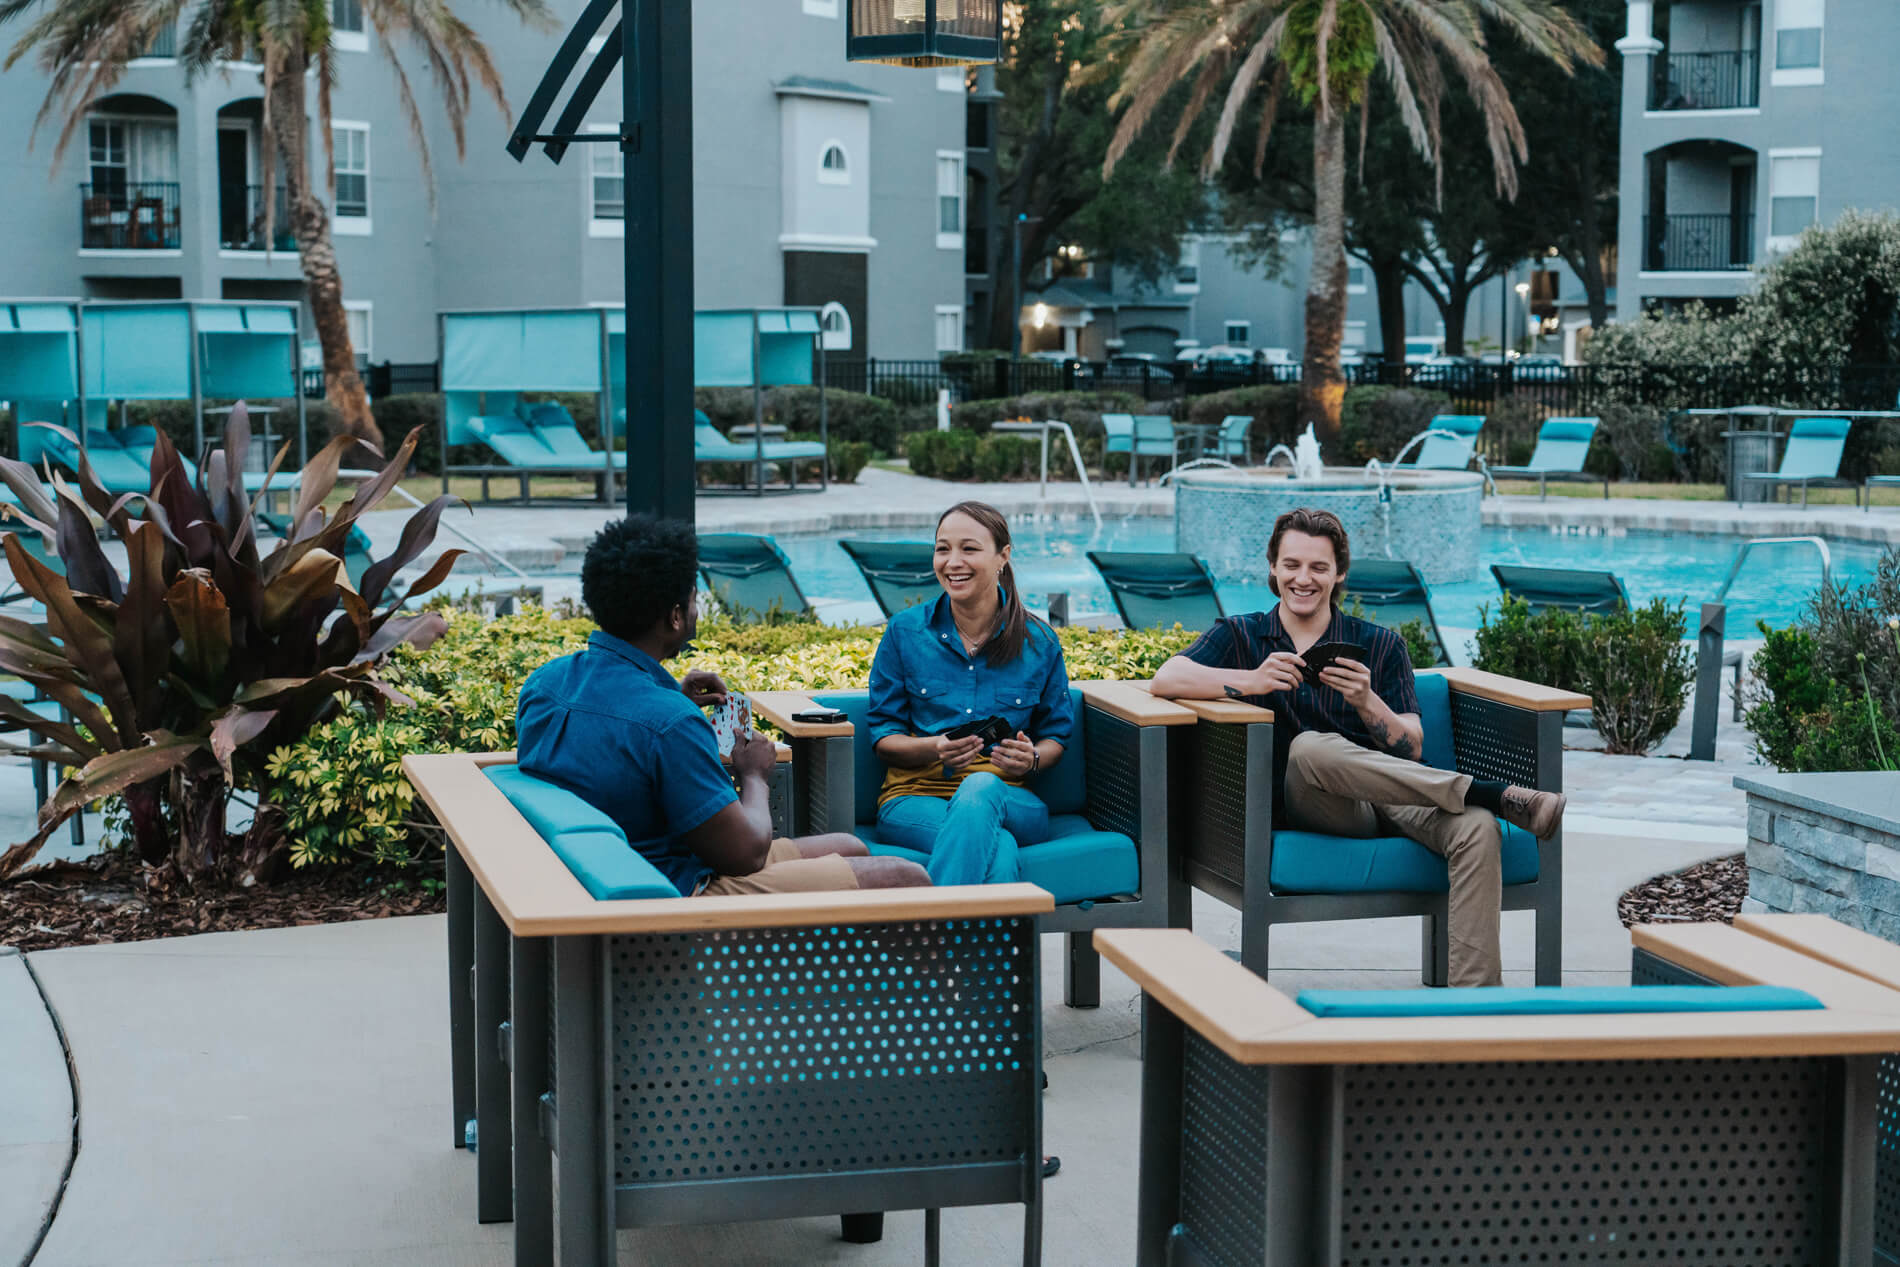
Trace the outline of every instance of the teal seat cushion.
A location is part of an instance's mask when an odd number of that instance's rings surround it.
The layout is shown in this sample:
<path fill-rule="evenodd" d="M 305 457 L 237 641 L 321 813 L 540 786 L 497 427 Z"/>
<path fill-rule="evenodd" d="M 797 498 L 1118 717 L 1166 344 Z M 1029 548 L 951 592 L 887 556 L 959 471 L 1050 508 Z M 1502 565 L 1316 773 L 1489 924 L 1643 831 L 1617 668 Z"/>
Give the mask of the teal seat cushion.
<path fill-rule="evenodd" d="M 608 815 L 574 793 L 521 772 L 515 765 L 500 765 L 488 767 L 486 774 L 596 900 L 680 897 L 680 893 L 664 875 L 631 846 L 622 830 Z"/>
<path fill-rule="evenodd" d="M 1052 815 L 1051 839 L 1020 849 L 1022 880 L 1048 890 L 1058 906 L 1140 893 L 1139 861 L 1133 840 L 1122 834 L 1095 830 L 1087 819 L 1077 814 Z M 877 856 L 903 857 L 927 866 L 928 854 L 878 841 L 875 823 L 860 823 L 855 830 Z"/>
<path fill-rule="evenodd" d="M 1825 1006 L 1810 993 L 1786 987 L 1762 986 L 1743 987 L 1678 985 L 1670 986 L 1586 987 L 1358 990 L 1301 990 L 1296 1002 L 1316 1016 L 1333 1018 L 1370 1017 L 1480 1016 L 1817 1010 Z"/>
<path fill-rule="evenodd" d="M 792 441 L 788 442 L 772 442 L 764 445 L 764 455 L 767 461 L 825 458 L 827 451 L 823 443 Z"/>
<path fill-rule="evenodd" d="M 1440 893 L 1449 891 L 1446 861 L 1425 847 L 1405 837 L 1348 838 L 1295 830 L 1276 830 L 1269 881 L 1274 893 L 1332 893 L 1387 892 Z M 1448 680 L 1441 674 L 1422 673 L 1415 677 L 1423 736 L 1423 763 L 1438 769 L 1456 769 Z M 1539 878 L 1539 857 L 1536 839 L 1520 828 L 1500 822 L 1503 833 L 1502 852 L 1503 884 L 1512 885 L 1534 882 Z"/>

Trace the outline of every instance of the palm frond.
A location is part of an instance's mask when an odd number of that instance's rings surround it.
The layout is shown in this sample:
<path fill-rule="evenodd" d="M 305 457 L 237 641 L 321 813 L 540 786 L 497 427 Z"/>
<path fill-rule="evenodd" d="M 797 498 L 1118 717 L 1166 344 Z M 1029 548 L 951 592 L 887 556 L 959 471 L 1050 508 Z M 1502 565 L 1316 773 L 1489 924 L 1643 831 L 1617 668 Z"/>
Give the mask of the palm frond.
<path fill-rule="evenodd" d="M 1252 167 L 1252 175 L 1257 179 L 1262 173 L 1270 135 L 1277 116 L 1278 108 L 1285 95 L 1289 74 L 1284 61 L 1276 65 L 1275 77 L 1271 82 L 1263 104 Z"/>
<path fill-rule="evenodd" d="M 1171 170 L 1181 147 L 1219 82 L 1228 71 L 1230 59 L 1224 47 L 1207 59 L 1197 77 L 1188 102 L 1180 116 L 1164 160 L 1164 170 Z"/>
<path fill-rule="evenodd" d="M 1252 92 L 1268 60 L 1278 48 L 1288 24 L 1288 12 L 1282 12 L 1267 27 L 1254 42 L 1238 70 L 1229 91 L 1204 163 L 1203 172 L 1210 177 L 1223 163 L 1245 101 Z"/>

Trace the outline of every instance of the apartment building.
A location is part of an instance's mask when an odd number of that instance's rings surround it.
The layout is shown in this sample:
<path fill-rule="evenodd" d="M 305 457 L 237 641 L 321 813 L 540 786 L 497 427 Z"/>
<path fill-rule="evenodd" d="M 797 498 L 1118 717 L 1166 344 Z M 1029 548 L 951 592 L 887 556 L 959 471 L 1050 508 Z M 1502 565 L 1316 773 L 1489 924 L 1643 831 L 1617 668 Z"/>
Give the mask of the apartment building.
<path fill-rule="evenodd" d="M 703 308 L 799 304 L 825 307 L 827 342 L 839 356 L 926 357 L 963 347 L 966 227 L 965 86 L 961 74 L 845 62 L 843 0 L 694 0 L 695 304 Z M 380 361 L 434 361 L 438 309 L 619 304 L 623 299 L 624 178 L 617 146 L 574 146 L 558 167 L 537 151 L 519 165 L 503 150 L 510 126 L 485 97 L 475 104 L 461 162 L 424 65 L 400 42 L 395 51 L 409 65 L 434 163 L 433 190 L 424 178 L 393 74 L 358 0 L 330 0 L 336 37 L 334 236 L 359 356 Z M 0 296 L 298 299 L 304 290 L 294 246 L 283 232 L 282 192 L 264 187 L 261 69 L 235 62 L 187 83 L 171 36 L 157 41 L 80 125 L 65 156 L 53 163 L 57 118 L 31 142 L 25 123 L 0 131 L 0 178 L 6 185 L 10 250 L 0 254 Z M 461 13 L 486 40 L 513 106 L 524 104 L 582 3 L 555 0 L 556 29 L 526 30 L 495 6 L 467 6 Z M 0 76 L 0 119 L 32 120 L 48 84 L 29 57 Z M 587 128 L 616 129 L 621 91 L 617 72 L 601 92 Z M 277 199 L 276 241 L 264 240 L 265 197 Z"/>
<path fill-rule="evenodd" d="M 1900 80 L 1893 67 L 1900 50 L 1900 7 L 1887 0 L 1629 0 L 1627 34 L 1616 46 L 1623 58 L 1619 248 L 1623 272 L 1617 306 L 1620 319 L 1695 299 L 1722 306 L 1750 289 L 1752 269 L 1790 247 L 1807 225 L 1831 223 L 1846 209 L 1888 210 L 1900 202 Z"/>

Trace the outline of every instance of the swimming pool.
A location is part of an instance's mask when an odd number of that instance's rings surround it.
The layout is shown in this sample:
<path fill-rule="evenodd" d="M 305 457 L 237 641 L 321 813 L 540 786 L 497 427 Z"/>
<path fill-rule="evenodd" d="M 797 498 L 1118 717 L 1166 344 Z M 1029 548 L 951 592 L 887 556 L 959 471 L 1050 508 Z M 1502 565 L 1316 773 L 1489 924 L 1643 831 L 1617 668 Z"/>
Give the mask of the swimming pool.
<path fill-rule="evenodd" d="M 1498 590 L 1487 569 L 1493 563 L 1611 570 L 1621 577 L 1634 602 L 1643 603 L 1654 597 L 1687 600 L 1692 632 L 1699 603 L 1714 597 L 1744 539 L 1734 536 L 1633 531 L 1611 534 L 1488 525 L 1480 533 L 1481 579 L 1432 587 L 1433 606 L 1442 627 L 1467 631 L 1478 627 L 1480 605 L 1497 603 Z M 1067 591 L 1073 616 L 1114 612 L 1106 589 L 1085 556 L 1088 550 L 1173 551 L 1174 523 L 1165 517 L 1132 517 L 1093 530 L 1086 520 L 1013 523 L 1014 559 L 1027 604 L 1042 611 L 1051 592 Z M 1811 546 L 1757 547 L 1729 592 L 1727 627 L 1730 638 L 1754 638 L 1758 619 L 1780 626 L 1790 622 L 1820 584 L 1819 559 Z M 802 588 L 813 603 L 868 602 L 868 589 L 836 541 L 841 537 L 875 540 L 927 540 L 926 527 L 778 537 Z M 1856 585 L 1870 579 L 1882 549 L 1866 543 L 1831 542 L 1833 577 Z M 1221 600 L 1229 612 L 1265 609 L 1275 601 L 1266 586 L 1216 577 Z"/>

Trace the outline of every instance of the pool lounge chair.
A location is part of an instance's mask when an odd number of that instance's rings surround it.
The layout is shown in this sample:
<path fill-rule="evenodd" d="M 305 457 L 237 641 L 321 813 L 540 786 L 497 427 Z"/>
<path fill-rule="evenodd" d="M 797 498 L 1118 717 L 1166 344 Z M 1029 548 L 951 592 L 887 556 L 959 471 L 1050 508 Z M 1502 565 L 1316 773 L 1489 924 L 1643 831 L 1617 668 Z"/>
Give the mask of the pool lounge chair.
<path fill-rule="evenodd" d="M 701 575 L 722 609 L 734 617 L 756 619 L 772 614 L 806 616 L 812 609 L 797 583 L 785 556 L 772 537 L 729 533 L 698 535 L 698 558 Z"/>
<path fill-rule="evenodd" d="M 1426 431 L 1450 431 L 1452 436 L 1426 434 L 1411 462 L 1402 464 L 1402 469 L 1420 469 L 1462 471 L 1469 466 L 1473 456 L 1477 439 L 1485 421 L 1483 415 L 1438 415 L 1431 420 Z"/>
<path fill-rule="evenodd" d="M 1228 415 L 1223 418 L 1213 451 L 1211 455 L 1243 465 L 1249 464 L 1251 459 L 1250 444 L 1250 433 L 1254 418 L 1250 415 Z"/>
<path fill-rule="evenodd" d="M 565 407 L 555 402 L 542 402 L 520 407 L 519 412 L 538 440 L 560 459 L 574 463 L 580 469 L 599 471 L 603 466 L 603 453 L 589 444 L 580 432 L 577 423 Z M 615 471 L 624 472 L 627 454 L 617 450 L 610 457 Z"/>
<path fill-rule="evenodd" d="M 1147 457 L 1168 459 L 1171 470 L 1178 461 L 1178 447 L 1172 419 L 1167 416 L 1146 415 L 1133 418 L 1132 447 L 1130 458 L 1130 488 L 1136 485 L 1140 460 Z"/>
<path fill-rule="evenodd" d="M 917 603 L 933 600 L 943 591 L 934 573 L 934 544 L 927 542 L 878 542 L 842 539 L 838 544 L 854 561 L 886 619 Z"/>
<path fill-rule="evenodd" d="M 1583 468 L 1591 442 L 1600 421 L 1594 417 L 1549 418 L 1541 425 L 1534 452 L 1525 466 L 1490 466 L 1489 473 L 1495 479 L 1510 478 L 1527 479 L 1534 478 L 1539 482 L 1540 500 L 1547 498 L 1547 480 L 1601 482 L 1605 499 L 1609 493 L 1609 477 L 1586 473 Z"/>
<path fill-rule="evenodd" d="M 102 487 L 110 494 L 147 493 L 151 489 L 150 461 L 155 441 L 148 436 L 152 428 L 126 428 L 137 443 L 135 448 L 127 449 L 122 433 L 98 428 L 90 430 L 85 448 L 87 461 Z M 57 466 L 77 476 L 81 446 L 76 441 L 57 431 L 45 430 L 41 442 L 42 453 Z"/>
<path fill-rule="evenodd" d="M 1501 591 L 1526 600 L 1534 614 L 1552 608 L 1560 608 L 1582 613 L 1608 612 L 1618 606 L 1631 607 L 1629 597 L 1619 577 L 1607 571 L 1535 567 L 1516 565 L 1494 564 L 1490 568 Z"/>
<path fill-rule="evenodd" d="M 828 488 L 828 464 L 825 446 L 817 442 L 766 442 L 761 445 L 730 440 L 718 431 L 702 411 L 695 410 L 695 464 L 726 463 L 739 465 L 747 471 L 745 489 L 762 494 L 765 486 L 751 482 L 762 477 L 755 473 L 762 452 L 764 464 L 785 467 L 788 488 L 797 490 L 797 466 L 800 461 L 816 460 L 820 467 L 820 488 Z"/>
<path fill-rule="evenodd" d="M 496 476 L 514 476 L 519 480 L 521 501 L 529 501 L 532 475 L 558 475 L 594 479 L 598 485 L 605 472 L 600 453 L 588 447 L 575 430 L 571 439 L 579 443 L 581 453 L 558 451 L 536 426 L 511 413 L 471 417 L 466 424 L 467 430 L 501 460 L 499 464 L 459 465 L 451 468 L 452 473 L 479 476 L 482 482 L 482 499 L 490 500 L 490 480 Z M 624 475 L 624 458 L 614 468 Z M 563 428 L 554 425 L 548 429 L 558 435 Z"/>
<path fill-rule="evenodd" d="M 1773 473 L 1755 472 L 1744 473 L 1745 481 L 1770 484 L 1771 493 L 1785 485 L 1799 484 L 1801 488 L 1801 507 L 1806 508 L 1809 485 L 1852 487 L 1858 505 L 1861 499 L 1862 486 L 1838 474 L 1851 423 L 1848 418 L 1802 418 L 1795 421 L 1789 433 L 1779 469 Z"/>
<path fill-rule="evenodd" d="M 1355 598 L 1362 604 L 1368 619 L 1395 631 L 1409 620 L 1419 620 L 1433 642 L 1438 665 L 1449 666 L 1452 660 L 1432 609 L 1428 587 L 1415 567 L 1407 560 L 1354 559 L 1344 582 L 1344 594 L 1348 607 Z"/>
<path fill-rule="evenodd" d="M 1124 624 L 1130 629 L 1170 628 L 1178 623 L 1186 630 L 1203 631 L 1225 616 L 1212 577 L 1202 560 L 1189 553 L 1088 552 L 1086 557 L 1102 576 Z"/>

